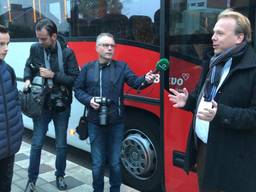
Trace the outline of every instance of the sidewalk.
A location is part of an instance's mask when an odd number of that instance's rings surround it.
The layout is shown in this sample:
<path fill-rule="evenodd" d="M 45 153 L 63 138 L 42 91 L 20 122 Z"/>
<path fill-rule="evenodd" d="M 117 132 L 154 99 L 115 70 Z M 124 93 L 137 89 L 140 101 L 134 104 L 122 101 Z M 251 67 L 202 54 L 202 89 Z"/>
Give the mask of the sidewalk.
<path fill-rule="evenodd" d="M 84 167 L 78 165 L 70 161 L 67 161 L 66 174 L 65 180 L 68 186 L 67 192 L 92 192 L 93 190 L 91 185 L 92 181 L 92 177 L 91 170 Z M 40 172 L 39 177 L 37 181 L 37 186 L 38 192 L 58 192 L 55 183 L 55 177 L 54 173 L 55 171 L 54 167 L 55 163 L 55 155 L 44 150 L 42 150 L 41 159 Z M 23 192 L 25 188 L 27 181 L 27 169 L 29 164 L 29 160 L 30 144 L 22 141 L 22 145 L 20 151 L 16 154 L 15 161 L 14 172 L 12 186 L 12 192 Z M 138 192 L 138 191 L 122 184 L 121 188 L 121 192 Z M 105 188 L 104 192 L 108 192 L 109 190 L 108 178 L 105 176 Z"/>

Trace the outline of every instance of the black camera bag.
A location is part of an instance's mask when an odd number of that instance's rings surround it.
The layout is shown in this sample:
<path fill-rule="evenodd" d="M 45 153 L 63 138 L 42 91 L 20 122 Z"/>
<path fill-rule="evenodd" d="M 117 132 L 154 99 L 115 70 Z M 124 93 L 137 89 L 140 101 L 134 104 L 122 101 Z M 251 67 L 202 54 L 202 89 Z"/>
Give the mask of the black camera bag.
<path fill-rule="evenodd" d="M 88 128 L 87 113 L 87 109 L 85 106 L 84 112 L 82 117 L 80 117 L 79 123 L 77 127 L 76 128 L 76 132 L 79 136 L 79 139 L 82 140 L 86 140 L 88 137 Z"/>
<path fill-rule="evenodd" d="M 43 110 L 45 97 L 46 92 L 47 92 L 44 86 L 44 80 L 40 77 L 36 76 L 33 80 L 30 87 L 29 86 L 28 90 L 19 91 L 19 98 L 21 106 L 22 113 L 29 117 L 34 118 L 32 117 L 37 117 L 41 115 Z M 40 82 L 40 83 L 38 82 L 39 80 Z"/>

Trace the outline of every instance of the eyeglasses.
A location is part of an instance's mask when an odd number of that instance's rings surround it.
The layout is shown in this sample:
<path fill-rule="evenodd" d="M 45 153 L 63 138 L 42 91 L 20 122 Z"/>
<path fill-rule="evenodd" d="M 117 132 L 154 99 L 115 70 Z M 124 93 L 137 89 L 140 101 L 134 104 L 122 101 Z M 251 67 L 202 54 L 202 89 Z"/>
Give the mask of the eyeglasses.
<path fill-rule="evenodd" d="M 103 44 L 99 44 L 97 45 L 101 46 L 105 48 L 110 48 L 108 47 L 115 48 L 115 44 L 111 44 L 101 43 Z"/>

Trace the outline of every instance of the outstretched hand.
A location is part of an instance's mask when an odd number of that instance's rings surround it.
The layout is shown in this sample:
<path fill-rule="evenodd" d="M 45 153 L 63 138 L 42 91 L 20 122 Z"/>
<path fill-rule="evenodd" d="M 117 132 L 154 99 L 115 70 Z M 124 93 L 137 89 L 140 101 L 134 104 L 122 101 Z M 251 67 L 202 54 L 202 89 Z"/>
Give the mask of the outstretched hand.
<path fill-rule="evenodd" d="M 185 106 L 188 96 L 188 92 L 186 88 L 182 88 L 184 89 L 182 91 L 184 92 L 179 92 L 174 89 L 170 88 L 169 91 L 172 93 L 168 95 L 169 99 L 173 104 L 174 102 L 173 107 L 180 108 Z"/>

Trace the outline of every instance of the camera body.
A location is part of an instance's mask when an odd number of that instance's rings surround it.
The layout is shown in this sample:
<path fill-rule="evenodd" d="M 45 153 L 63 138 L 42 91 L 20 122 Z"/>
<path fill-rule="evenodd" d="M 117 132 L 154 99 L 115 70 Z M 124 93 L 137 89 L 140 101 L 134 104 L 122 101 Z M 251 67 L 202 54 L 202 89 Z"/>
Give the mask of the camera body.
<path fill-rule="evenodd" d="M 52 92 L 50 94 L 50 99 L 49 106 L 50 110 L 57 112 L 61 112 L 65 110 L 66 109 L 66 105 L 68 101 L 68 91 L 65 86 L 60 86 L 56 88 L 53 88 Z"/>
<path fill-rule="evenodd" d="M 105 98 L 107 97 L 94 97 L 94 101 L 99 104 L 100 104 L 99 113 L 99 124 L 105 126 L 103 125 L 107 125 L 108 117 L 108 106 L 110 105 L 111 101 L 112 100 Z"/>

